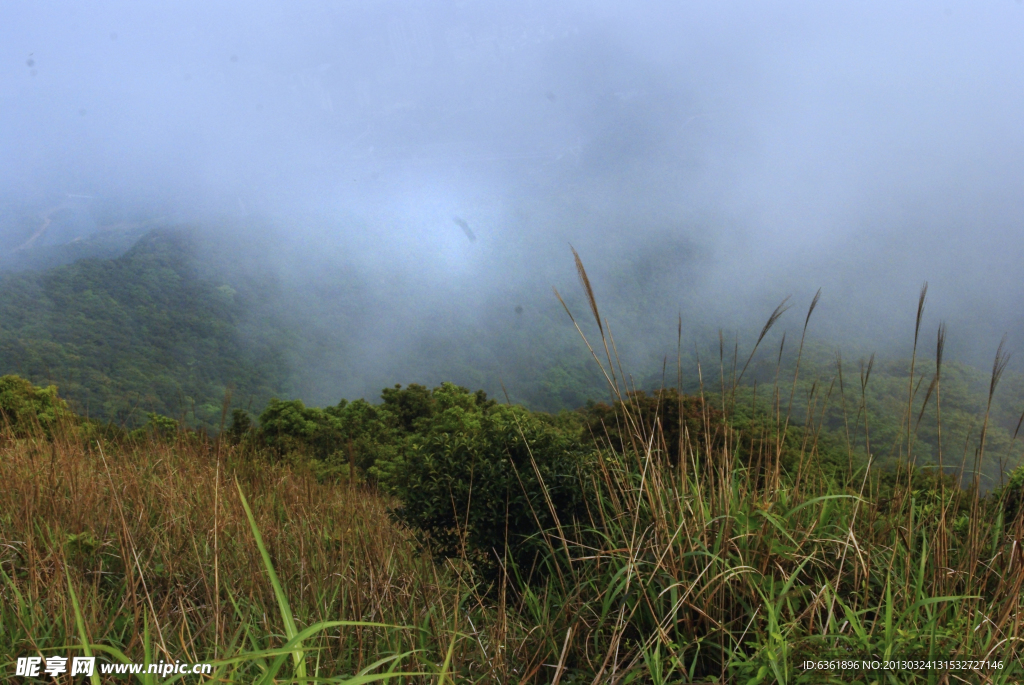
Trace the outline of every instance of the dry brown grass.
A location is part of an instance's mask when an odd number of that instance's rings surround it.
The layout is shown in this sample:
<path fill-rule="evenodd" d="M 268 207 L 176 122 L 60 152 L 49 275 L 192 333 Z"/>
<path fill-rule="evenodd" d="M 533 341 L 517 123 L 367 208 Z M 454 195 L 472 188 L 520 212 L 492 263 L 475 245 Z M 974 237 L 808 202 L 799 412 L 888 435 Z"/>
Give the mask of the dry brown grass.
<path fill-rule="evenodd" d="M 83 610 L 90 641 L 110 643 L 141 661 L 148 620 L 158 658 L 205 661 L 280 644 L 281 626 L 273 591 L 235 487 L 236 478 L 249 502 L 299 627 L 330 620 L 379 622 L 416 628 L 397 630 L 355 626 L 320 635 L 315 645 L 320 672 L 335 674 L 362 668 L 380 655 L 422 648 L 405 666 L 417 668 L 448 647 L 434 640 L 465 628 L 454 609 L 461 599 L 453 572 L 418 554 L 408 534 L 387 517 L 388 498 L 342 484 L 322 485 L 296 464 L 275 463 L 228 448 L 218 450 L 218 444 L 183 435 L 181 440 L 102 449 L 73 441 L 17 440 L 0 445 L 0 482 L 7 484 L 0 499 L 0 566 L 9 578 L 0 590 L 9 608 L 1 652 L 49 655 L 54 647 L 75 642 L 74 619 L 64 572 L 67 567 Z M 461 641 L 454 657 L 468 658 L 472 642 Z"/>

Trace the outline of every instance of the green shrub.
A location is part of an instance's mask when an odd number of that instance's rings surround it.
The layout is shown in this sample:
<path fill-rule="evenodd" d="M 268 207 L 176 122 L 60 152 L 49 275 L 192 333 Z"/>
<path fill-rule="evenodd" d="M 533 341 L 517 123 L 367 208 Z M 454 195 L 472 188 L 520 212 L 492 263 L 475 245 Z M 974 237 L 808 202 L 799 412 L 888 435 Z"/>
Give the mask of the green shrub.
<path fill-rule="evenodd" d="M 78 437 L 87 444 L 98 444 L 106 448 L 112 448 L 125 442 L 132 434 L 124 428 L 112 422 L 105 422 L 88 419 L 81 419 L 77 431 Z"/>
<path fill-rule="evenodd" d="M 17 438 L 26 437 L 42 433 L 49 436 L 60 421 L 72 420 L 76 417 L 68 408 L 66 402 L 58 397 L 56 386 L 38 387 L 34 386 L 28 381 L 16 375 L 0 376 L 0 433 L 9 431 Z"/>
<path fill-rule="evenodd" d="M 157 413 L 149 412 L 147 416 L 147 423 L 129 433 L 130 438 L 137 441 L 155 440 L 159 442 L 171 442 L 178 436 L 180 429 L 179 422 L 172 418 Z"/>
<path fill-rule="evenodd" d="M 586 516 L 588 472 L 592 451 L 585 449 L 575 433 L 566 432 L 523 408 L 503 406 L 450 383 L 433 390 L 434 412 L 417 433 L 411 435 L 397 458 L 381 469 L 382 480 L 402 502 L 393 515 L 417 531 L 439 556 L 464 556 L 483 572 L 492 574 L 506 557 L 528 573 L 547 544 L 541 533 L 582 520 Z"/>
<path fill-rule="evenodd" d="M 393 460 L 397 452 L 398 445 L 402 438 L 402 432 L 395 427 L 398 420 L 386 405 L 374 406 L 364 400 L 360 399 L 352 402 L 341 401 L 338 405 L 324 410 L 336 418 L 340 429 L 341 443 L 337 445 L 332 457 L 340 463 L 353 464 L 356 468 L 356 477 L 363 473 L 372 483 L 377 479 L 377 464 Z"/>
<path fill-rule="evenodd" d="M 1003 503 L 1004 520 L 1009 523 L 1015 521 L 1024 508 L 1024 464 L 1014 470 L 1010 475 L 1009 479 L 1005 486 L 1000 490 L 992 495 L 1002 499 Z"/>
<path fill-rule="evenodd" d="M 321 459 L 325 459 L 339 446 L 342 437 L 339 424 L 336 418 L 319 408 L 305 406 L 301 400 L 284 400 L 272 399 L 259 418 L 261 433 L 264 444 L 279 456 L 284 456 L 293 452 L 298 452 Z"/>
<path fill-rule="evenodd" d="M 251 436 L 254 428 L 252 419 L 246 411 L 236 407 L 231 414 L 231 423 L 227 431 L 227 439 L 234 445 L 238 445 Z"/>
<path fill-rule="evenodd" d="M 436 408 L 436 403 L 431 391 L 424 386 L 417 384 L 410 384 L 404 390 L 399 383 L 392 388 L 384 389 L 381 394 L 383 402 L 382 408 L 389 414 L 392 420 L 393 427 L 404 432 L 413 432 L 422 421 L 432 417 Z"/>
<path fill-rule="evenodd" d="M 299 400 L 286 401 L 273 399 L 259 417 L 260 426 L 256 439 L 280 457 L 299 455 L 315 459 L 325 465 L 317 472 L 326 475 L 343 473 L 348 479 L 352 463 L 362 473 L 372 472 L 377 459 L 393 457 L 398 436 L 394 426 L 398 421 L 384 405 L 376 407 L 362 400 L 351 402 L 343 400 L 337 405 L 325 408 L 307 407 Z M 233 417 L 232 432 L 250 430 L 239 417 L 237 428 Z"/>

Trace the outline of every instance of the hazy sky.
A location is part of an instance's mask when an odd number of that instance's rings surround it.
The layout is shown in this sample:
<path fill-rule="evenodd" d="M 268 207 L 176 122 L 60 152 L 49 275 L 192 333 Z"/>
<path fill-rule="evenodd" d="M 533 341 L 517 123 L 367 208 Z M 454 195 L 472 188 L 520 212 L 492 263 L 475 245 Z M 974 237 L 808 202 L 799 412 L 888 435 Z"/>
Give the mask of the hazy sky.
<path fill-rule="evenodd" d="M 0 204 L 26 214 L 80 201 L 130 206 L 183 221 L 278 220 L 291 241 L 295 269 L 307 252 L 403 271 L 410 298 L 473 310 L 510 283 L 573 284 L 568 242 L 581 251 L 598 285 L 619 259 L 672 253 L 672 245 L 689 244 L 700 259 L 679 264 L 680 308 L 703 302 L 701 315 L 729 328 L 762 318 L 789 293 L 804 305 L 821 285 L 826 331 L 851 326 L 874 335 L 906 338 L 919 285 L 931 281 L 931 317 L 960 322 L 950 333 L 954 346 L 994 348 L 1002 331 L 1024 334 L 1024 5 L 1014 0 L 910 2 L 287 2 L 9 2 L 0 7 Z M 473 242 L 454 218 L 471 227 Z"/>

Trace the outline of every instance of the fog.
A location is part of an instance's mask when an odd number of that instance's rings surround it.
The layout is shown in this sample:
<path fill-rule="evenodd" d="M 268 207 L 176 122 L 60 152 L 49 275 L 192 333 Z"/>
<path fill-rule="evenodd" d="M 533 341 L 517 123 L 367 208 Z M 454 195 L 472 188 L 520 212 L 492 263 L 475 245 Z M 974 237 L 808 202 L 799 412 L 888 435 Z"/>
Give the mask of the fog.
<path fill-rule="evenodd" d="M 584 317 L 569 244 L 578 249 L 613 326 L 638 365 L 674 352 L 677 314 L 693 340 L 720 328 L 752 335 L 786 295 L 804 309 L 819 286 L 824 292 L 812 331 L 835 344 L 903 353 L 913 337 L 913 315 L 922 282 L 930 282 L 927 327 L 949 321 L 951 353 L 974 362 L 990 358 L 1004 331 L 1017 349 L 1024 343 L 1024 125 L 1024 4 L 1007 0 L 987 3 L 948 1 L 894 3 L 331 2 L 255 3 L 7 2 L 0 11 L 0 243 L 7 251 L 25 247 L 56 207 L 65 209 L 61 225 L 38 242 L 71 240 L 125 221 L 186 224 L 246 241 L 245 259 L 293 287 L 289 315 L 329 335 L 343 330 L 347 348 L 301 355 L 306 388 L 317 397 L 370 394 L 384 382 L 419 381 L 409 349 L 441 357 L 436 366 L 463 382 L 488 384 L 530 358 L 503 359 L 522 320 L 537 315 L 561 346 L 574 332 L 550 289 L 555 285 Z M 481 349 L 445 370 L 445 330 L 472 337 Z M 490 355 L 494 366 L 467 371 L 465 359 L 479 363 Z"/>

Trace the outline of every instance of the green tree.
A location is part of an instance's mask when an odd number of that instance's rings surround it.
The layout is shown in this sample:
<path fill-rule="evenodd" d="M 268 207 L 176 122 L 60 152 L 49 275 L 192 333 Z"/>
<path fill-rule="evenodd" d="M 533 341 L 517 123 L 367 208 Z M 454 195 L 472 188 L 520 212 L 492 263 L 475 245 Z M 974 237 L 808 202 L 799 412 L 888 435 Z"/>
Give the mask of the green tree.
<path fill-rule="evenodd" d="M 565 432 L 524 408 L 499 405 L 449 383 L 432 391 L 436 411 L 422 431 L 412 435 L 384 480 L 401 501 L 394 516 L 416 530 L 439 556 L 464 556 L 486 573 L 493 573 L 506 557 L 528 571 L 547 543 L 541 533 L 561 526 L 570 526 L 586 516 L 588 470 L 592 467 L 591 451 L 583 446 L 576 433 Z"/>

